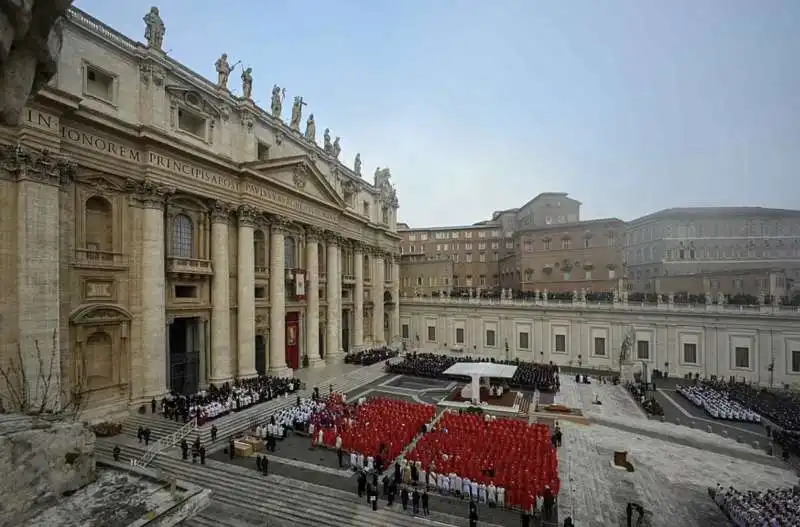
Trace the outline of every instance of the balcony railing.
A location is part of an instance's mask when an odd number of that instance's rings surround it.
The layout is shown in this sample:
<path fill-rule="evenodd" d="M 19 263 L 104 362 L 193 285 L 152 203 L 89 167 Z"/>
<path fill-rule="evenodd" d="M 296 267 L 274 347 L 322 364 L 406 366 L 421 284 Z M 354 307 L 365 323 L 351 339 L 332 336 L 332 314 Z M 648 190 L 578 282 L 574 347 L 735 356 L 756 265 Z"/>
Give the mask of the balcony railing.
<path fill-rule="evenodd" d="M 101 251 L 89 249 L 75 249 L 74 265 L 77 267 L 121 269 L 127 267 L 128 263 L 127 254 L 105 251 Z"/>
<path fill-rule="evenodd" d="M 393 284 L 393 280 L 389 279 L 385 279 L 384 282 L 384 286 L 387 287 L 391 287 Z"/>
<path fill-rule="evenodd" d="M 267 278 L 269 275 L 269 267 L 267 266 L 260 266 L 256 265 L 255 267 L 254 265 L 254 270 L 256 277 L 261 278 Z"/>
<path fill-rule="evenodd" d="M 370 276 L 367 276 L 365 275 L 363 280 L 365 285 L 370 285 L 372 284 L 372 280 Z"/>
<path fill-rule="evenodd" d="M 355 276 L 350 274 L 344 274 L 343 272 L 342 276 L 342 280 L 344 284 L 354 284 L 355 282 Z"/>
<path fill-rule="evenodd" d="M 213 273 L 212 265 L 210 260 L 188 258 L 168 257 L 167 262 L 167 270 L 169 273 L 189 275 L 212 275 Z"/>

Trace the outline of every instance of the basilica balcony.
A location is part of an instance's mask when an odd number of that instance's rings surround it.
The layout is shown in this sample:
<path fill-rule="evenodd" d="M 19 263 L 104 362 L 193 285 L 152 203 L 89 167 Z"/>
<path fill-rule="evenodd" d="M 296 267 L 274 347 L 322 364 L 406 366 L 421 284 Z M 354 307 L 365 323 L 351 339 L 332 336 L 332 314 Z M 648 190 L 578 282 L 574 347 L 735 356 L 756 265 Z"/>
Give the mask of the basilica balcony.
<path fill-rule="evenodd" d="M 365 285 L 371 285 L 372 283 L 372 278 L 369 276 L 364 276 L 364 278 L 363 280 Z"/>
<path fill-rule="evenodd" d="M 126 254 L 92 249 L 76 249 L 74 257 L 73 266 L 77 268 L 102 269 L 114 270 L 127 268 L 128 264 L 128 258 Z"/>
<path fill-rule="evenodd" d="M 355 284 L 355 276 L 351 274 L 343 273 L 342 276 L 342 280 L 343 284 L 345 284 L 350 285 Z"/>
<path fill-rule="evenodd" d="M 213 274 L 211 260 L 189 258 L 171 257 L 167 257 L 167 272 L 174 275 L 179 275 L 189 277 L 194 277 L 209 276 Z"/>
<path fill-rule="evenodd" d="M 388 288 L 391 288 L 393 284 L 393 280 L 391 279 L 385 279 L 384 282 L 384 286 Z"/>
<path fill-rule="evenodd" d="M 265 279 L 269 277 L 269 267 L 264 266 L 260 266 L 256 265 L 258 266 L 254 266 L 254 269 L 255 277 L 261 279 Z"/>

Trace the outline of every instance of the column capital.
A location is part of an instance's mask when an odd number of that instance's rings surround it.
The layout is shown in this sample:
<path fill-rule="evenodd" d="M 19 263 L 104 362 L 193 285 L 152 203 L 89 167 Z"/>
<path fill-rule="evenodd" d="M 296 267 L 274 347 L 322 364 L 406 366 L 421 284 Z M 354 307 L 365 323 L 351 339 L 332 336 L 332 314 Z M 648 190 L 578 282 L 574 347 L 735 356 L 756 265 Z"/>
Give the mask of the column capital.
<path fill-rule="evenodd" d="M 147 178 L 141 181 L 130 178 L 126 182 L 126 189 L 131 192 L 134 198 L 142 204 L 144 208 L 151 208 L 160 209 L 164 206 L 166 199 L 170 194 L 174 193 L 175 190 L 155 182 Z"/>
<path fill-rule="evenodd" d="M 240 227 L 255 227 L 258 218 L 258 214 L 256 210 L 252 207 L 248 205 L 243 205 L 238 208 L 237 213 L 238 222 Z"/>
<path fill-rule="evenodd" d="M 271 216 L 269 219 L 270 228 L 273 233 L 283 234 L 284 235 L 292 231 L 293 223 L 289 220 L 283 217 L 279 216 Z"/>
<path fill-rule="evenodd" d="M 327 230 L 323 233 L 328 246 L 342 246 L 343 239 L 337 232 Z"/>
<path fill-rule="evenodd" d="M 310 226 L 305 227 L 305 235 L 308 242 L 315 243 L 319 243 L 324 237 L 324 232 L 316 227 Z"/>
<path fill-rule="evenodd" d="M 219 200 L 215 200 L 210 205 L 211 218 L 213 223 L 228 223 L 234 208 L 232 204 Z"/>
<path fill-rule="evenodd" d="M 0 146 L 0 176 L 8 176 L 14 180 L 29 180 L 63 188 L 67 187 L 72 181 L 77 170 L 77 164 L 69 159 L 64 157 L 55 155 L 47 150 L 38 151 L 21 145 L 14 146 Z"/>
<path fill-rule="evenodd" d="M 365 251 L 365 247 L 364 243 L 359 240 L 351 240 L 351 242 L 352 248 L 355 254 L 363 255 Z"/>

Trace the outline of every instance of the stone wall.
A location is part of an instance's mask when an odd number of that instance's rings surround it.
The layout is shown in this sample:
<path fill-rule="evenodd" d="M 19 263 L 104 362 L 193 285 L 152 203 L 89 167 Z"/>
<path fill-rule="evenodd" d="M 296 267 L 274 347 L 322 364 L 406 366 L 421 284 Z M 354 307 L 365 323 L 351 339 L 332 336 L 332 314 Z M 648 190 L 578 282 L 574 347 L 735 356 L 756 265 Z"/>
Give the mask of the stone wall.
<path fill-rule="evenodd" d="M 0 516 L 4 525 L 19 525 L 42 510 L 52 505 L 63 496 L 68 495 L 93 481 L 96 474 L 96 464 L 94 454 L 95 435 L 85 423 L 77 422 L 51 421 L 16 415 L 0 416 L 0 473 L 3 477 L 0 481 Z"/>

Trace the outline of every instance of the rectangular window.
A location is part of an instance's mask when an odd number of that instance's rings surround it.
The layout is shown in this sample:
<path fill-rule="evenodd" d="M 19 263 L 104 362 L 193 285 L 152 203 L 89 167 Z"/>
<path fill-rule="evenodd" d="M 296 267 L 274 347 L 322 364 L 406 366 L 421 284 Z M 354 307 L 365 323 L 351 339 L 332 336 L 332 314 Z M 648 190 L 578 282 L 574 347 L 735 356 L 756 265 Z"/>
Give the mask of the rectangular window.
<path fill-rule="evenodd" d="M 478 234 L 478 238 L 480 238 L 482 239 L 486 237 L 486 232 L 484 231 L 479 231 Z"/>
<path fill-rule="evenodd" d="M 174 290 L 175 294 L 175 298 L 197 298 L 197 287 L 193 286 L 181 285 L 176 285 Z"/>
<path fill-rule="evenodd" d="M 735 351 L 735 367 L 743 369 L 750 369 L 749 347 L 736 347 L 734 351 Z"/>
<path fill-rule="evenodd" d="M 427 331 L 427 338 L 428 342 L 435 342 L 436 340 L 436 327 L 434 326 L 428 326 Z"/>
<path fill-rule="evenodd" d="M 555 351 L 559 353 L 566 353 L 566 335 L 562 334 L 556 334 L 555 337 Z"/>
<path fill-rule="evenodd" d="M 260 161 L 266 161 L 270 159 L 270 145 L 261 141 L 257 141 L 257 159 Z M 347 200 L 349 205 L 351 200 L 350 200 Z M 354 194 L 350 193 L 351 197 Z"/>
<path fill-rule="evenodd" d="M 495 340 L 495 331 L 493 330 L 487 330 L 486 333 L 486 346 L 489 347 L 493 347 L 496 345 Z"/>
<path fill-rule="evenodd" d="M 519 343 L 518 347 L 521 349 L 525 350 L 529 349 L 529 333 L 525 332 L 520 332 L 519 335 Z"/>
<path fill-rule="evenodd" d="M 105 102 L 113 104 L 115 97 L 115 88 L 116 78 L 112 75 L 92 66 L 86 65 L 85 70 L 84 93 L 94 98 L 99 99 Z"/>
<path fill-rule="evenodd" d="M 416 235 L 414 234 L 409 234 L 408 239 L 410 241 L 416 241 Z"/>
<path fill-rule="evenodd" d="M 472 238 L 472 232 L 465 232 L 465 238 L 470 239 Z"/>
<path fill-rule="evenodd" d="M 256 286 L 254 289 L 254 297 L 257 299 L 266 299 L 267 297 L 267 288 L 263 286 Z"/>
<path fill-rule="evenodd" d="M 178 128 L 183 131 L 202 139 L 205 139 L 206 135 L 206 119 L 197 114 L 182 108 L 178 109 Z"/>
<path fill-rule="evenodd" d="M 470 243 L 466 243 L 464 247 L 466 249 L 464 250 L 471 251 L 472 249 L 472 244 Z"/>
<path fill-rule="evenodd" d="M 800 373 L 800 350 L 792 350 L 791 355 L 791 363 L 792 373 Z"/>
<path fill-rule="evenodd" d="M 455 339 L 456 344 L 459 345 L 463 345 L 465 342 L 464 328 L 456 328 Z"/>
<path fill-rule="evenodd" d="M 693 364 L 697 364 L 697 344 L 693 343 L 684 343 L 683 348 L 683 359 L 684 363 Z"/>
<path fill-rule="evenodd" d="M 637 343 L 637 359 L 644 360 L 650 360 L 649 353 L 649 341 L 643 340 L 639 340 Z"/>
<path fill-rule="evenodd" d="M 544 247 L 545 250 L 550 250 L 551 246 L 551 240 L 547 239 L 543 241 Z"/>
<path fill-rule="evenodd" d="M 465 259 L 466 263 L 471 263 L 472 261 L 472 255 L 471 253 L 467 253 L 465 256 Z"/>
<path fill-rule="evenodd" d="M 480 253 L 479 256 L 479 261 L 482 262 L 486 262 L 486 257 L 485 253 Z"/>
<path fill-rule="evenodd" d="M 594 337 L 594 354 L 597 356 L 605 356 L 606 354 L 605 343 L 606 345 L 606 339 L 603 337 Z"/>
<path fill-rule="evenodd" d="M 408 324 L 402 324 L 401 329 L 401 338 L 406 339 L 408 339 L 410 333 Z"/>

